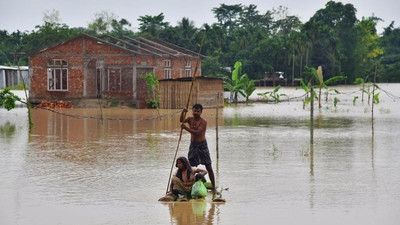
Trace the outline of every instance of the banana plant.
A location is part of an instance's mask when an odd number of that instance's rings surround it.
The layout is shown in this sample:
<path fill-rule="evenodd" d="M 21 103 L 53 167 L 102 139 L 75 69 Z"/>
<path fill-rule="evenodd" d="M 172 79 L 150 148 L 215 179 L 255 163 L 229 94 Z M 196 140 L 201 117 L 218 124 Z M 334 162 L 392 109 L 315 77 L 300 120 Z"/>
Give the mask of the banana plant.
<path fill-rule="evenodd" d="M 255 87 L 254 81 L 250 79 L 249 78 L 247 74 L 242 74 L 242 63 L 239 61 L 237 61 L 234 66 L 234 71 L 233 69 L 231 79 L 227 78 L 224 81 L 224 88 L 230 91 L 230 95 L 232 99 L 233 96 L 233 102 L 238 102 L 238 94 L 239 94 L 246 98 L 246 103 L 249 99 L 249 98 L 256 88 Z"/>
<path fill-rule="evenodd" d="M 361 90 L 362 94 L 361 99 L 362 104 L 364 101 L 365 85 L 365 80 L 362 78 L 356 78 L 354 82 L 355 85 L 361 84 L 362 85 Z"/>
<path fill-rule="evenodd" d="M 340 101 L 336 96 L 334 99 L 334 107 L 336 107 L 338 102 L 340 102 Z"/>
<path fill-rule="evenodd" d="M 380 103 L 380 101 L 379 96 L 380 92 L 376 93 L 374 93 L 373 99 L 376 104 Z M 375 83 L 374 88 L 379 89 L 380 89 L 378 85 L 377 86 Z"/>
<path fill-rule="evenodd" d="M 280 85 L 276 87 L 275 87 L 273 91 L 268 91 L 263 93 L 259 93 L 256 95 L 263 96 L 267 103 L 268 103 L 270 98 L 274 100 L 276 103 L 280 102 L 280 97 L 283 96 L 288 96 L 285 94 L 279 94 L 278 92 L 281 87 Z"/>
<path fill-rule="evenodd" d="M 370 102 L 371 96 L 373 92 L 372 92 L 374 88 L 379 89 L 380 89 L 379 86 L 375 85 L 375 87 L 373 84 L 365 82 L 366 81 L 362 78 L 356 78 L 354 82 L 354 84 L 361 84 L 362 86 L 361 90 L 362 94 L 362 102 L 364 102 L 364 95 L 365 93 L 368 97 L 368 104 L 370 104 Z M 381 93 L 377 92 L 379 93 L 374 94 L 374 96 L 372 96 L 373 100 L 375 103 L 379 103 L 380 102 L 379 98 L 379 94 Z M 372 86 L 372 90 L 371 88 Z M 368 80 L 368 77 L 367 78 Z"/>
<path fill-rule="evenodd" d="M 254 80 L 249 79 L 248 75 L 246 74 L 245 74 L 241 76 L 239 81 L 242 85 L 242 89 L 238 91 L 242 96 L 246 98 L 246 102 L 248 102 L 249 98 L 251 95 L 256 89 L 254 82 Z"/>
<path fill-rule="evenodd" d="M 323 66 L 318 66 L 318 68 L 316 72 L 317 76 L 316 76 L 318 83 L 319 92 L 318 97 L 318 102 L 319 108 L 322 108 L 321 101 L 321 91 L 324 86 L 323 78 L 322 67 Z"/>
<path fill-rule="evenodd" d="M 359 97 L 358 96 L 354 96 L 353 99 L 353 104 L 354 106 L 356 102 Z"/>
<path fill-rule="evenodd" d="M 337 89 L 333 88 L 328 88 L 328 85 L 341 81 L 345 80 L 348 77 L 344 76 L 334 76 L 325 81 L 324 82 L 325 93 L 326 97 L 325 101 L 327 102 L 328 100 L 328 96 L 330 92 L 333 92 L 337 94 L 341 94 L 340 93 Z"/>
<path fill-rule="evenodd" d="M 316 72 L 316 76 L 318 83 L 319 92 L 318 96 L 318 100 L 319 108 L 322 108 L 321 101 L 322 88 L 323 88 L 327 91 L 325 91 L 326 97 L 326 102 L 328 99 L 328 95 L 330 91 L 334 91 L 335 93 L 339 93 L 339 91 L 335 89 L 330 89 L 329 90 L 328 85 L 336 82 L 341 81 L 346 79 L 346 76 L 336 76 L 332 77 L 325 81 L 324 82 L 322 68 L 323 67 L 319 66 Z"/>
<path fill-rule="evenodd" d="M 315 92 L 314 91 L 313 96 L 309 96 L 310 92 L 310 89 L 311 83 L 310 81 L 307 85 L 301 77 L 300 82 L 302 88 L 305 92 L 305 99 L 303 101 L 303 109 L 305 109 L 305 106 L 309 103 L 311 102 L 311 98 L 317 99 L 317 96 Z"/>

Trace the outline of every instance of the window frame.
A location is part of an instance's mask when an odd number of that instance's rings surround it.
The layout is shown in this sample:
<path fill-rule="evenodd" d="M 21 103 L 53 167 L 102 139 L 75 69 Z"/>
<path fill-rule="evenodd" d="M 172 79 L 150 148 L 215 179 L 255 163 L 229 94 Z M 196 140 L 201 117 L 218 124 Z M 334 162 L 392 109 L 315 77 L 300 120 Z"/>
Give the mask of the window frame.
<path fill-rule="evenodd" d="M 165 79 L 172 79 L 171 72 L 171 68 L 165 68 L 164 71 L 164 75 Z"/>
<path fill-rule="evenodd" d="M 192 69 L 185 69 L 185 77 L 192 77 L 191 70 Z"/>
<path fill-rule="evenodd" d="M 50 59 L 47 64 L 47 91 L 59 91 L 64 92 L 69 90 L 69 84 L 68 80 L 69 76 L 68 62 L 66 60 L 62 59 Z"/>
<path fill-rule="evenodd" d="M 171 60 L 164 60 L 164 78 L 167 79 L 172 79 L 172 75 Z"/>

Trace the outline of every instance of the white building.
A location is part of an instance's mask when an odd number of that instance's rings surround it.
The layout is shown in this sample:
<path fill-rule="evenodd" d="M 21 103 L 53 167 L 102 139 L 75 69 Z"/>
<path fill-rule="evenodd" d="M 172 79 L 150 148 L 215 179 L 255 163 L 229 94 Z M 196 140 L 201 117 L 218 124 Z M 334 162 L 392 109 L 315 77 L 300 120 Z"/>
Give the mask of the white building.
<path fill-rule="evenodd" d="M 24 79 L 25 84 L 29 86 L 29 70 L 28 66 L 20 66 L 19 68 L 15 66 L 11 67 L 7 66 L 1 66 L 0 64 L 0 89 L 4 89 L 6 87 L 12 87 L 22 83 L 22 78 L 23 80 Z M 20 76 L 19 72 L 21 73 L 22 77 Z"/>

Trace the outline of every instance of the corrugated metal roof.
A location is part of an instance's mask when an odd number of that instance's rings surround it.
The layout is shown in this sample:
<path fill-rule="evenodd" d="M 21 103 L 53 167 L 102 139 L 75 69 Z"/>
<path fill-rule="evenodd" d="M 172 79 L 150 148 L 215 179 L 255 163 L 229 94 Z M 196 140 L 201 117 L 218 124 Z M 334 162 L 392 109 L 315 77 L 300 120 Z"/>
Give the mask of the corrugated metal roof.
<path fill-rule="evenodd" d="M 16 70 L 27 70 L 30 68 L 27 66 L 20 66 L 19 68 L 16 66 L 11 66 L 13 67 L 8 66 L 4 66 L 0 65 L 0 69 Z"/>

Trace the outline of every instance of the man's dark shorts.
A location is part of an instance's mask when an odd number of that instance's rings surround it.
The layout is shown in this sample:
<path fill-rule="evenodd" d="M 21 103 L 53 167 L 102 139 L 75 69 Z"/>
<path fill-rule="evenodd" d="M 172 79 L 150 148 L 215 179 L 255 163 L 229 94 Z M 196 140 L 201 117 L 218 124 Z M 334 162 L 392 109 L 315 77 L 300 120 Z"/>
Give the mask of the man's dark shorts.
<path fill-rule="evenodd" d="M 188 158 L 191 165 L 192 166 L 197 166 L 200 164 L 204 165 L 208 165 L 212 163 L 211 160 L 209 151 L 208 147 L 207 142 L 205 139 L 204 141 L 198 142 L 191 141 L 191 143 L 189 149 Z"/>

